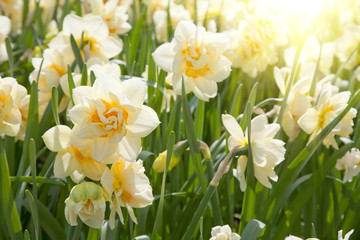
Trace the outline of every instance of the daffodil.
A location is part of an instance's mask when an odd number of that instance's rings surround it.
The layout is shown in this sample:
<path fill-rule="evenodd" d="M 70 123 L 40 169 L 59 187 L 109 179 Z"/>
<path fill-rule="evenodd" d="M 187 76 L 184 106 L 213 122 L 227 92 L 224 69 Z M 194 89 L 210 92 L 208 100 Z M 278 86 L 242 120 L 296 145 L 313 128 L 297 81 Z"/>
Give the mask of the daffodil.
<path fill-rule="evenodd" d="M 66 219 L 70 225 L 74 226 L 78 225 L 77 219 L 78 215 L 82 221 L 87 225 L 93 228 L 100 228 L 104 220 L 106 205 L 104 196 L 104 192 L 101 187 L 94 183 L 90 182 L 84 182 L 79 184 L 72 188 L 70 195 L 65 201 L 65 215 Z"/>
<path fill-rule="evenodd" d="M 81 145 L 81 141 L 86 140 L 91 140 L 91 155 L 98 161 L 102 161 L 117 151 L 124 159 L 129 160 L 136 158 L 141 148 L 141 137 L 145 137 L 157 127 L 160 122 L 156 113 L 153 109 L 143 104 L 146 91 L 146 87 L 144 82 L 138 79 L 132 79 L 122 82 L 109 75 L 102 75 L 95 80 L 94 86 L 81 86 L 73 89 L 74 106 L 69 112 L 70 118 L 78 130 L 77 136 L 80 140 L 77 144 Z"/>
<path fill-rule="evenodd" d="M 4 134 L 10 136 L 15 136 L 18 134 L 22 120 L 21 111 L 20 113 L 19 107 L 26 97 L 28 91 L 24 87 L 17 83 L 16 79 L 10 77 L 2 78 L 0 76 L 0 135 Z"/>
<path fill-rule="evenodd" d="M 4 61 L 8 59 L 8 56 L 6 48 L 5 40 L 9 34 L 11 29 L 11 22 L 9 18 L 5 16 L 0 16 L 0 61 Z"/>
<path fill-rule="evenodd" d="M 359 51 L 358 49 L 360 40 L 360 25 L 353 24 L 349 24 L 347 25 L 346 25 L 342 36 L 336 40 L 335 39 L 336 47 L 336 55 L 339 59 L 341 62 L 345 64 L 345 68 L 350 70 L 354 68 L 360 64 Z"/>
<path fill-rule="evenodd" d="M 90 2 L 91 10 L 92 14 L 101 16 L 106 23 L 109 29 L 109 34 L 114 35 L 123 34 L 127 32 L 133 27 L 127 22 L 129 17 L 127 13 L 128 6 L 120 5 L 121 0 L 110 0 L 105 2 L 102 0 L 91 0 Z"/>
<path fill-rule="evenodd" d="M 313 139 L 333 120 L 346 108 L 351 93 L 348 91 L 342 92 L 338 92 L 338 88 L 330 84 L 326 84 L 322 86 L 321 90 L 318 95 L 316 104 L 314 107 L 310 108 L 299 118 L 298 123 L 301 128 L 308 134 L 311 134 L 309 141 Z M 336 135 L 343 137 L 349 137 L 353 130 L 352 127 L 354 123 L 352 119 L 356 116 L 358 110 L 351 108 L 350 110 L 338 124 L 325 138 L 322 143 L 328 148 L 331 144 L 336 150 L 338 147 L 334 137 Z"/>
<path fill-rule="evenodd" d="M 93 158 L 91 154 L 91 148 L 87 146 L 92 144 L 82 140 L 82 147 L 72 145 L 72 141 L 76 138 L 76 129 L 71 130 L 68 126 L 62 125 L 58 125 L 46 131 L 42 137 L 48 149 L 57 153 L 54 165 L 54 173 L 57 178 L 62 178 L 70 176 L 74 182 L 79 183 L 85 176 L 94 180 L 100 180 L 106 166 L 105 163 L 109 163 L 115 161 L 117 155 L 113 155 L 103 160 L 104 163 L 100 163 Z M 79 140 L 75 141 L 79 143 Z"/>
<path fill-rule="evenodd" d="M 336 169 L 341 170 L 345 170 L 343 181 L 344 183 L 347 182 L 351 182 L 353 178 L 353 177 L 357 176 L 360 172 L 360 150 L 356 148 L 352 148 L 351 151 L 347 152 L 342 158 L 338 159 L 336 165 Z"/>
<path fill-rule="evenodd" d="M 166 43 L 157 48 L 155 52 L 152 54 L 155 61 L 163 70 L 173 73 L 172 80 L 174 90 L 177 94 L 181 94 L 182 88 L 182 79 L 183 79 L 186 93 L 192 92 L 200 99 L 206 101 L 216 96 L 217 92 L 217 83 L 222 81 L 229 76 L 231 69 L 231 63 L 223 54 L 227 47 L 228 43 L 227 39 L 223 34 L 207 32 L 204 27 L 196 27 L 193 23 L 185 21 L 180 21 L 175 30 L 174 37 L 171 43 Z"/>
<path fill-rule="evenodd" d="M 166 9 L 158 9 L 154 12 L 153 17 L 152 17 L 156 27 L 155 28 L 156 35 L 157 39 L 161 42 L 166 42 L 168 41 L 167 20 L 168 13 L 167 13 Z M 183 5 L 179 4 L 171 4 L 169 9 L 170 13 L 170 17 L 171 23 L 172 28 L 175 29 L 178 23 L 182 20 L 184 20 L 191 21 L 191 17 L 190 12 L 186 9 L 185 9 Z"/>
<path fill-rule="evenodd" d="M 49 44 L 50 48 L 58 50 L 62 55 L 66 64 L 71 64 L 74 59 L 74 54 L 73 54 L 70 42 L 70 35 L 72 34 L 77 44 L 80 48 L 80 50 L 86 61 L 91 57 L 96 57 L 101 58 L 106 61 L 110 58 L 114 57 L 122 51 L 123 44 L 120 38 L 109 36 L 109 30 L 107 25 L 103 19 L 99 16 L 87 15 L 80 17 L 73 14 L 69 14 L 64 18 L 62 31 L 58 33 L 56 37 L 53 38 Z"/>
<path fill-rule="evenodd" d="M 142 208 L 151 204 L 154 198 L 152 192 L 149 180 L 144 172 L 145 170 L 140 159 L 135 162 L 131 162 L 120 159 L 120 160 L 112 165 L 111 170 L 106 168 L 102 177 L 101 178 L 101 184 L 111 198 L 110 205 L 111 205 L 110 222 L 110 227 L 113 229 L 115 225 L 115 212 L 118 214 L 122 223 L 124 222 L 121 207 L 126 207 L 127 210 L 132 220 L 136 223 L 138 222 L 134 213 L 133 208 Z"/>
<path fill-rule="evenodd" d="M 225 225 L 223 226 L 217 226 L 212 228 L 211 232 L 211 236 L 210 240 L 240 240 L 240 236 L 236 233 L 233 233 L 229 225 Z"/>
<path fill-rule="evenodd" d="M 273 138 L 280 128 L 280 125 L 275 123 L 269 124 L 268 125 L 266 116 L 260 115 L 251 120 L 251 146 L 255 177 L 266 187 L 271 188 L 272 186 L 268 178 L 277 182 L 278 177 L 273 169 L 284 160 L 285 150 L 283 141 Z M 224 113 L 221 118 L 226 129 L 231 135 L 228 140 L 229 151 L 236 147 L 244 147 L 248 145 L 248 133 L 246 129 L 245 134 L 233 116 Z M 238 160 L 238 165 L 236 171 L 234 168 L 234 175 L 240 180 L 240 187 L 243 192 L 246 188 L 245 176 L 244 173 L 248 160 L 246 156 L 240 156 Z"/>

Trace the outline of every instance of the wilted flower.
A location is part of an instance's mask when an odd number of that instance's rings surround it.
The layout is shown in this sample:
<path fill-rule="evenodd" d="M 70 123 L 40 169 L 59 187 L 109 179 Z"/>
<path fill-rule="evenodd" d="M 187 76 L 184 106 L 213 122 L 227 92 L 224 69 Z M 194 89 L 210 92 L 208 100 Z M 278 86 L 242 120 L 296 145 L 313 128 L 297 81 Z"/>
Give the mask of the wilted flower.
<path fill-rule="evenodd" d="M 82 221 L 87 225 L 93 228 L 101 228 L 104 218 L 106 206 L 104 195 L 102 188 L 94 183 L 90 182 L 84 182 L 72 188 L 70 195 L 65 201 L 65 215 L 66 219 L 70 225 L 75 226 L 77 225 L 77 217 L 79 216 Z"/>
<path fill-rule="evenodd" d="M 156 113 L 153 109 L 147 106 L 143 105 L 146 91 L 145 83 L 138 79 L 132 79 L 122 82 L 109 75 L 102 75 L 96 79 L 93 87 L 85 86 L 81 86 L 73 89 L 73 96 L 75 105 L 69 112 L 70 118 L 78 129 L 77 136 L 80 140 L 76 144 L 81 145 L 83 140 L 91 140 L 91 155 L 98 161 L 102 161 L 120 149 L 119 153 L 124 159 L 128 160 L 135 159 L 139 152 L 141 147 L 141 137 L 145 137 L 157 127 L 160 122 Z"/>
<path fill-rule="evenodd" d="M 10 77 L 2 78 L 0 76 L 0 135 L 4 134 L 10 136 L 16 136 L 20 129 L 20 125 L 22 121 L 21 113 L 19 107 L 24 100 L 27 94 L 27 90 L 22 86 L 17 83 L 16 79 Z"/>
<path fill-rule="evenodd" d="M 298 123 L 299 125 L 306 133 L 311 134 L 309 141 L 313 139 L 333 120 L 346 108 L 351 93 L 348 91 L 338 93 L 338 88 L 329 84 L 325 84 L 322 88 L 318 97 L 317 101 L 316 106 L 310 108 L 299 118 Z M 331 144 L 336 150 L 338 147 L 334 137 L 336 135 L 343 137 L 348 137 L 352 133 L 353 129 L 352 130 L 353 123 L 352 119 L 356 116 L 357 110 L 352 107 L 349 112 L 344 116 L 335 128 L 327 135 L 323 141 L 323 144 L 328 148 Z"/>
<path fill-rule="evenodd" d="M 77 44 L 80 48 L 81 53 L 85 56 L 85 62 L 91 57 L 97 57 L 106 61 L 110 58 L 114 57 L 122 51 L 123 44 L 121 39 L 109 36 L 109 30 L 106 24 L 100 16 L 88 15 L 81 17 L 71 14 L 64 17 L 63 28 L 54 39 L 49 43 L 49 47 L 57 50 L 64 56 L 64 63 L 71 64 L 74 58 L 70 42 L 70 35 L 72 34 Z M 81 41 L 82 39 L 82 44 L 80 47 Z"/>
<path fill-rule="evenodd" d="M 9 18 L 5 16 L 0 16 L 0 61 L 4 61 L 8 59 L 8 56 L 6 48 L 5 40 L 9 34 L 11 29 L 11 22 Z"/>
<path fill-rule="evenodd" d="M 356 148 L 352 148 L 351 151 L 347 152 L 343 157 L 337 160 L 336 167 L 339 170 L 345 170 L 344 179 L 343 177 L 343 182 L 351 182 L 354 176 L 357 176 L 360 172 L 360 150 Z"/>
<path fill-rule="evenodd" d="M 79 147 L 72 144 L 72 142 L 76 137 L 76 129 L 71 130 L 68 126 L 62 125 L 57 125 L 45 132 L 42 137 L 48 149 L 54 152 L 58 152 L 54 165 L 54 173 L 57 178 L 62 178 L 70 176 L 74 182 L 80 182 L 85 176 L 95 180 L 100 180 L 106 166 L 105 163 L 110 163 L 115 160 L 115 156 L 113 155 L 103 160 L 103 164 L 95 160 L 94 159 L 91 154 L 91 148 L 86 146 L 91 145 L 91 143 L 82 140 L 83 146 Z"/>
<path fill-rule="evenodd" d="M 240 236 L 236 233 L 233 233 L 229 225 L 225 225 L 223 226 L 216 226 L 212 228 L 211 233 L 211 238 L 208 240 L 240 240 Z"/>
<path fill-rule="evenodd" d="M 184 79 L 185 92 L 188 93 L 192 91 L 199 99 L 206 101 L 216 96 L 217 92 L 217 83 L 222 81 L 229 76 L 231 69 L 231 63 L 223 54 L 227 47 L 228 43 L 227 39 L 223 34 L 207 32 L 204 27 L 196 27 L 193 23 L 185 21 L 180 21 L 175 29 L 174 38 L 170 43 L 166 43 L 157 48 L 155 52 L 152 54 L 155 61 L 162 69 L 168 72 L 173 72 L 172 80 L 174 90 L 177 94 L 181 94 L 182 86 L 182 79 Z"/>
<path fill-rule="evenodd" d="M 111 199 L 110 203 L 111 207 L 111 210 L 109 222 L 111 228 L 113 229 L 115 225 L 115 211 L 119 216 L 122 223 L 124 221 L 121 209 L 121 207 L 126 207 L 131 218 L 136 224 L 137 222 L 133 209 L 134 208 L 142 208 L 151 204 L 154 198 L 152 192 L 149 180 L 143 171 L 145 171 L 141 160 L 134 162 L 125 161 L 121 159 L 112 165 L 111 170 L 106 168 L 102 177 L 101 178 L 101 183 L 103 187 L 109 195 Z"/>
<path fill-rule="evenodd" d="M 267 119 L 265 115 L 260 115 L 251 120 L 251 146 L 255 176 L 265 187 L 271 188 L 272 186 L 268 178 L 272 179 L 273 181 L 277 181 L 278 177 L 273 169 L 284 160 L 285 150 L 283 141 L 273 138 L 280 128 L 280 125 L 275 123 L 267 124 Z M 224 125 L 231 135 L 228 140 L 229 151 L 238 146 L 244 147 L 248 145 L 248 134 L 246 129 L 245 134 L 233 116 L 225 114 L 222 114 L 222 120 Z M 246 188 L 246 184 L 244 172 L 248 161 L 246 156 L 240 156 L 238 160 L 238 165 L 236 171 L 234 168 L 234 175 L 240 180 L 240 187 L 243 192 Z"/>

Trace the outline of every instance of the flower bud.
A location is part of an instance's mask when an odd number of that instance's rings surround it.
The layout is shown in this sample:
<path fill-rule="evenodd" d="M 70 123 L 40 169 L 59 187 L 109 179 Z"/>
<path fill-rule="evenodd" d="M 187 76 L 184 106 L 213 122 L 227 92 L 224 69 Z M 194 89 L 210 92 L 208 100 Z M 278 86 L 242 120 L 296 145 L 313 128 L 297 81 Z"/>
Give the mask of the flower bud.
<path fill-rule="evenodd" d="M 96 184 L 91 182 L 84 182 L 79 184 L 72 188 L 70 195 L 65 201 L 65 216 L 70 225 L 75 226 L 77 225 L 77 215 L 87 225 L 93 228 L 100 228 L 104 219 L 104 215 L 106 206 L 102 188 Z"/>

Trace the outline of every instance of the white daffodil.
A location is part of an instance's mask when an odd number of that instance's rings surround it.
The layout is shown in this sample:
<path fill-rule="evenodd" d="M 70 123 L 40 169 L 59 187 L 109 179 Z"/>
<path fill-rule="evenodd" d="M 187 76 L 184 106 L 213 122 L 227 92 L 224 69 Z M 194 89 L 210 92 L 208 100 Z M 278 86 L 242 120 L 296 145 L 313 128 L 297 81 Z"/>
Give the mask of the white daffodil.
<path fill-rule="evenodd" d="M 0 78 L 0 135 L 4 134 L 10 136 L 15 136 L 18 134 L 22 120 L 21 111 L 20 113 L 19 107 L 22 103 L 26 97 L 27 93 L 26 88 L 17 83 L 16 79 L 8 77 L 4 78 Z"/>
<path fill-rule="evenodd" d="M 360 40 L 360 25 L 350 24 L 346 25 L 342 36 L 336 40 L 335 39 L 336 45 L 336 55 L 342 63 L 345 63 L 345 68 L 349 70 L 353 70 L 352 69 L 360 64 L 359 51 L 358 49 Z"/>
<path fill-rule="evenodd" d="M 24 2 L 21 0 L 5 0 L 0 1 L 0 9 L 2 13 L 7 16 L 11 19 L 11 29 L 12 31 L 16 31 L 20 29 L 22 25 L 22 15 Z M 5 30 L 1 28 L 4 26 L 0 26 L 0 31 Z"/>
<path fill-rule="evenodd" d="M 72 188 L 70 195 L 65 201 L 65 215 L 66 219 L 70 225 L 75 226 L 78 224 L 77 219 L 78 215 L 82 221 L 87 225 L 93 228 L 100 228 L 104 220 L 106 205 L 104 195 L 105 194 L 101 187 L 94 183 L 90 182 L 84 182 L 77 185 Z"/>
<path fill-rule="evenodd" d="M 299 118 L 298 123 L 301 128 L 308 134 L 311 134 L 309 141 L 313 139 L 333 120 L 346 108 L 351 93 L 348 91 L 338 93 L 338 88 L 329 84 L 322 85 L 322 87 L 318 97 L 316 105 L 314 107 L 310 108 Z M 323 141 L 323 144 L 328 148 L 331 144 L 336 150 L 338 147 L 334 137 L 336 135 L 343 137 L 348 137 L 352 132 L 353 121 L 352 119 L 356 116 L 357 110 L 352 107 L 350 110 L 332 131 L 327 135 Z"/>
<path fill-rule="evenodd" d="M 343 239 L 342 234 L 342 230 L 339 230 L 338 233 L 338 240 L 348 240 L 350 239 L 350 235 L 354 232 L 354 230 L 350 230 L 345 236 Z M 303 239 L 292 235 L 289 236 L 284 239 L 285 240 L 303 240 Z M 320 240 L 317 238 L 306 238 L 308 239 L 304 239 L 306 240 Z"/>
<path fill-rule="evenodd" d="M 349 240 L 351 235 L 354 231 L 354 229 L 351 230 L 347 233 L 345 235 L 343 239 L 342 234 L 342 230 L 339 230 L 338 233 L 338 240 Z"/>
<path fill-rule="evenodd" d="M 240 236 L 236 233 L 233 233 L 229 225 L 225 225 L 223 226 L 216 226 L 212 228 L 211 233 L 211 238 L 208 240 L 240 240 Z"/>
<path fill-rule="evenodd" d="M 313 63 L 317 64 L 319 58 L 320 50 L 321 48 L 321 54 L 320 58 L 319 67 L 320 72 L 326 75 L 330 74 L 330 69 L 332 65 L 335 51 L 335 44 L 331 42 L 323 43 L 321 47 L 319 40 L 315 36 L 311 35 L 306 40 L 302 49 L 299 61 L 303 66 L 309 63 Z M 295 55 L 297 50 L 296 46 L 285 49 L 284 54 L 284 59 L 288 67 L 292 67 L 294 62 Z"/>
<path fill-rule="evenodd" d="M 153 20 L 155 24 L 156 38 L 161 42 L 166 42 L 168 41 L 167 20 L 168 14 L 166 10 L 167 9 L 158 9 L 154 12 L 153 16 Z M 175 29 L 178 23 L 182 20 L 192 21 L 191 18 L 190 12 L 184 8 L 184 6 L 180 4 L 171 4 L 169 9 L 170 13 L 170 18 L 171 24 L 173 29 Z"/>
<path fill-rule="evenodd" d="M 128 8 L 127 6 L 119 5 L 121 2 L 121 0 L 111 0 L 107 1 L 99 0 L 90 0 L 91 13 L 95 15 L 100 15 L 107 25 L 109 29 L 109 33 L 114 35 L 123 34 L 127 32 L 132 28 L 128 21 L 129 17 L 127 13 Z"/>
<path fill-rule="evenodd" d="M 67 73 L 67 68 L 66 64 L 63 60 L 63 56 L 56 50 L 52 49 L 45 49 L 43 56 L 43 58 L 32 58 L 32 64 L 35 69 L 29 76 L 29 81 L 31 82 L 36 81 L 39 75 L 38 83 L 39 95 L 39 104 L 43 104 L 43 103 L 47 105 L 51 99 L 52 91 L 52 86 L 59 87 L 59 79 Z"/>
<path fill-rule="evenodd" d="M 11 29 L 11 22 L 9 18 L 5 16 L 0 16 L 0 61 L 6 61 L 8 58 L 8 56 L 6 48 L 5 40 L 9 34 Z"/>
<path fill-rule="evenodd" d="M 360 150 L 356 148 L 352 148 L 351 151 L 347 152 L 342 158 L 338 159 L 336 165 L 336 169 L 341 170 L 345 170 L 344 179 L 343 177 L 343 182 L 351 182 L 353 178 L 353 177 L 357 176 L 360 172 Z"/>
<path fill-rule="evenodd" d="M 124 221 L 121 208 L 125 206 L 132 220 L 137 223 L 133 208 L 142 208 L 151 204 L 154 199 L 149 180 L 145 174 L 145 170 L 140 159 L 135 162 L 131 162 L 120 159 L 120 160 L 112 165 L 111 170 L 106 168 L 102 177 L 101 178 L 101 184 L 109 195 L 111 199 L 110 203 L 111 207 L 110 220 L 109 218 L 110 227 L 113 229 L 115 225 L 115 212 L 118 214 L 122 223 Z"/>
<path fill-rule="evenodd" d="M 19 140 L 23 141 L 25 137 L 26 127 L 27 127 L 28 115 L 30 100 L 30 96 L 29 94 L 25 96 L 22 101 L 18 107 L 21 114 L 21 120 L 20 127 L 19 131 L 15 137 L 15 141 Z M 39 109 L 39 119 L 41 119 L 42 115 L 41 116 L 41 112 Z M 40 109 L 40 106 L 39 107 Z"/>
<path fill-rule="evenodd" d="M 78 129 L 77 137 L 82 140 L 74 144 L 81 145 L 83 140 L 91 140 L 91 154 L 96 160 L 101 162 L 118 150 L 123 158 L 127 160 L 135 159 L 139 152 L 141 147 L 141 137 L 145 137 L 157 127 L 160 122 L 155 111 L 147 106 L 143 105 L 146 91 L 146 87 L 144 82 L 138 79 L 132 79 L 122 82 L 109 75 L 102 75 L 96 79 L 93 87 L 85 86 L 81 86 L 73 89 L 74 106 L 69 112 L 70 118 Z"/>
<path fill-rule="evenodd" d="M 184 80 L 185 90 L 186 93 L 193 92 L 200 99 L 206 101 L 216 96 L 217 92 L 217 83 L 222 81 L 229 76 L 231 69 L 231 63 L 226 57 L 222 55 L 226 49 L 228 44 L 227 38 L 223 34 L 206 32 L 205 28 L 195 26 L 192 22 L 180 21 L 175 30 L 174 37 L 171 43 L 166 43 L 157 48 L 152 55 L 155 61 L 163 70 L 173 73 L 172 80 L 174 90 L 177 94 L 181 94 L 182 88 L 182 79 Z"/>
<path fill-rule="evenodd" d="M 63 27 L 62 31 L 58 33 L 58 35 L 52 39 L 49 45 L 50 48 L 58 50 L 63 55 L 65 64 L 72 64 L 74 57 L 70 42 L 70 35 L 72 34 L 77 44 L 80 48 L 80 50 L 86 61 L 91 57 L 97 57 L 106 61 L 110 58 L 114 57 L 122 51 L 123 44 L 120 38 L 109 36 L 109 30 L 107 25 L 100 16 L 88 15 L 81 17 L 71 14 L 64 17 Z"/>
<path fill-rule="evenodd" d="M 86 146 L 91 145 L 91 143 L 84 141 L 82 141 L 83 146 L 79 147 L 72 144 L 72 142 L 76 137 L 77 130 L 75 127 L 72 131 L 68 126 L 62 125 L 57 125 L 46 131 L 42 137 L 48 149 L 54 152 L 58 152 L 54 165 L 54 173 L 57 178 L 63 178 L 69 176 L 71 177 L 73 181 L 77 183 L 81 181 L 85 176 L 93 180 L 99 181 L 106 167 L 105 163 L 110 163 L 114 161 L 117 155 L 112 155 L 106 159 L 103 160 L 104 163 L 100 163 L 93 158 L 91 154 L 91 148 Z M 75 141 L 79 143 L 79 140 Z"/>
<path fill-rule="evenodd" d="M 285 150 L 283 141 L 273 138 L 280 128 L 280 125 L 275 123 L 269 124 L 268 125 L 266 116 L 260 115 L 251 120 L 251 146 L 254 168 L 254 175 L 264 186 L 271 188 L 272 186 L 268 178 L 276 182 L 278 178 L 274 170 L 275 167 L 284 160 Z M 233 116 L 225 114 L 223 114 L 222 119 L 224 126 L 231 135 L 228 140 L 229 151 L 238 146 L 244 147 L 248 145 L 248 134 L 246 129 L 245 134 Z M 238 160 L 238 165 L 236 170 L 234 170 L 234 175 L 239 179 L 241 190 L 245 192 L 246 185 L 244 173 L 247 163 L 247 156 L 241 156 Z"/>
<path fill-rule="evenodd" d="M 311 106 L 312 97 L 309 96 L 310 87 L 312 78 L 306 77 L 299 80 L 294 84 L 290 90 L 288 97 L 285 111 L 283 116 L 282 123 L 282 127 L 285 133 L 289 136 L 290 140 L 292 140 L 299 134 L 300 128 L 297 122 L 298 120 Z M 285 80 L 286 76 L 290 77 L 290 69 L 286 68 L 282 68 L 281 70 L 276 67 L 275 66 L 273 71 L 275 80 L 278 87 L 283 97 L 286 91 L 284 86 L 286 85 Z M 309 65 L 310 66 L 317 67 L 313 64 Z"/>

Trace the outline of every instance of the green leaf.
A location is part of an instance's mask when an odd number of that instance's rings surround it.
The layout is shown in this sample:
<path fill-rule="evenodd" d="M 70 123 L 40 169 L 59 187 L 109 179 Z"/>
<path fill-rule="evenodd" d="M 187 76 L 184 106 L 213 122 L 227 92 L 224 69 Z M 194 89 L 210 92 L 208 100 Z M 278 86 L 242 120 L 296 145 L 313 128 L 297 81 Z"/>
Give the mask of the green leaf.
<path fill-rule="evenodd" d="M 252 114 L 256 99 L 257 90 L 258 86 L 258 82 L 256 82 L 253 87 L 251 91 L 249 96 L 248 101 L 245 107 L 245 111 L 243 116 L 240 122 L 240 125 L 242 129 L 245 129 L 245 125 L 246 127 L 247 125 L 248 116 L 247 118 L 248 113 L 247 109 L 251 109 L 250 114 Z"/>
<path fill-rule="evenodd" d="M 86 86 L 88 81 L 87 65 L 85 64 L 84 63 L 82 71 L 81 86 Z"/>
<path fill-rule="evenodd" d="M 78 46 L 76 41 L 73 35 L 71 33 L 70 38 L 71 47 L 75 57 L 75 60 L 81 71 L 82 71 L 84 63 L 80 52 L 79 46 Z M 81 41 L 80 45 L 84 44 Z"/>
<path fill-rule="evenodd" d="M 242 234 L 241 235 L 241 239 L 250 240 L 256 240 L 263 229 L 264 229 L 265 225 L 264 223 L 255 219 L 251 219 L 246 226 L 246 227 Z"/>
<path fill-rule="evenodd" d="M 73 98 L 73 94 L 72 90 L 75 88 L 75 84 L 74 83 L 70 67 L 68 64 L 68 78 L 69 92 L 71 101 L 74 106 L 75 104 Z"/>
<path fill-rule="evenodd" d="M 58 95 L 58 91 L 56 87 L 54 85 L 52 88 L 52 96 L 51 100 L 52 110 L 53 116 L 56 123 L 56 125 L 60 125 L 60 121 L 58 111 L 58 102 L 59 104 Z"/>
<path fill-rule="evenodd" d="M 60 180 L 56 178 L 50 178 L 37 176 L 35 179 L 36 184 L 48 184 L 62 187 L 65 186 L 65 183 Z M 33 182 L 33 177 L 22 176 L 18 177 L 10 176 L 11 183 L 12 182 L 26 182 L 28 183 Z"/>
<path fill-rule="evenodd" d="M 29 205 L 31 214 L 35 229 L 35 235 L 36 239 L 39 239 L 39 219 L 37 207 L 34 200 L 33 196 L 29 190 L 25 190 L 25 195 Z"/>
<path fill-rule="evenodd" d="M 196 172 L 202 188 L 204 192 L 206 188 L 204 175 L 203 172 L 203 168 L 201 162 L 198 144 L 194 125 L 192 116 L 191 114 L 189 105 L 185 91 L 184 82 L 182 82 L 182 101 L 184 118 L 184 122 L 186 126 L 185 129 L 186 135 L 188 139 L 190 147 L 190 151 L 192 158 L 194 162 Z"/>
<path fill-rule="evenodd" d="M 90 227 L 88 233 L 87 240 L 99 240 L 100 238 L 101 233 L 101 229 L 95 229 Z"/>
<path fill-rule="evenodd" d="M 173 148 L 175 140 L 175 133 L 171 131 L 168 141 L 167 153 L 166 160 L 165 169 L 163 175 L 161 190 L 160 200 L 155 220 L 154 225 L 152 236 L 153 239 L 161 239 L 162 237 L 163 217 L 164 199 L 165 189 L 166 177 L 171 158 L 173 152 Z"/>
<path fill-rule="evenodd" d="M 13 77 L 14 77 L 14 58 L 11 45 L 10 40 L 9 38 L 6 38 L 5 42 L 6 46 L 6 50 L 8 55 L 9 71 L 10 76 Z"/>
<path fill-rule="evenodd" d="M 0 203 L 0 208 L 1 212 L 0 217 L 0 221 L 2 224 L 5 223 L 5 226 L 3 226 L 6 232 L 4 235 L 8 235 L 9 239 L 22 239 L 23 235 L 22 232 L 22 228 L 18 214 L 13 197 L 13 196 L 9 174 L 9 172 L 6 155 L 2 139 L 0 139 L 0 190 L 1 194 Z"/>

